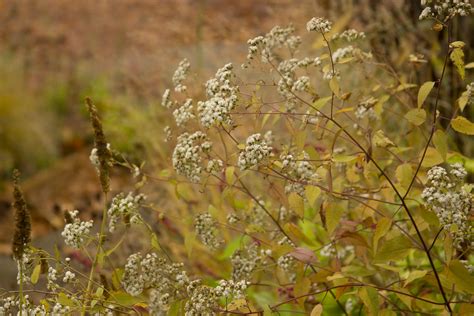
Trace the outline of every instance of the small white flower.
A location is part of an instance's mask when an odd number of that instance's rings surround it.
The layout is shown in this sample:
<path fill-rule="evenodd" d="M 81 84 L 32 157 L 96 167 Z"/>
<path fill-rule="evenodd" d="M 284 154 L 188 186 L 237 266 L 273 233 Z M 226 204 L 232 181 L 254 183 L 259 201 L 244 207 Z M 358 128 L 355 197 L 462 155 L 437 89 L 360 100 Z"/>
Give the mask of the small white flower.
<path fill-rule="evenodd" d="M 92 228 L 93 224 L 93 220 L 87 221 L 82 221 L 78 218 L 79 210 L 74 210 L 76 211 L 68 212 L 72 220 L 72 222 L 66 224 L 61 234 L 64 238 L 67 245 L 75 248 L 80 248 L 85 242 L 89 238 L 90 232 L 91 227 Z"/>
<path fill-rule="evenodd" d="M 330 32 L 332 27 L 332 22 L 329 21 L 323 18 L 317 18 L 313 17 L 307 24 L 307 32 L 316 31 L 323 34 L 326 33 Z"/>

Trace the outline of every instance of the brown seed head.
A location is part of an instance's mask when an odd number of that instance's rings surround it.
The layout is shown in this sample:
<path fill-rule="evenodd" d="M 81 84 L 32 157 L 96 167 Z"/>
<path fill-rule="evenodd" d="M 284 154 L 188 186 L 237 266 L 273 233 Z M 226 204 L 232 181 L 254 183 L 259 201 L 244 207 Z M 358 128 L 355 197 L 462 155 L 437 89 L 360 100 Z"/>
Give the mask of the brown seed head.
<path fill-rule="evenodd" d="M 12 244 L 12 249 L 14 257 L 18 260 L 21 259 L 26 249 L 31 241 L 31 217 L 25 200 L 23 194 L 19 185 L 19 178 L 20 174 L 18 170 L 14 170 L 13 175 L 13 181 L 14 189 L 13 193 L 14 199 L 13 206 L 15 210 L 15 229 L 14 236 Z"/>

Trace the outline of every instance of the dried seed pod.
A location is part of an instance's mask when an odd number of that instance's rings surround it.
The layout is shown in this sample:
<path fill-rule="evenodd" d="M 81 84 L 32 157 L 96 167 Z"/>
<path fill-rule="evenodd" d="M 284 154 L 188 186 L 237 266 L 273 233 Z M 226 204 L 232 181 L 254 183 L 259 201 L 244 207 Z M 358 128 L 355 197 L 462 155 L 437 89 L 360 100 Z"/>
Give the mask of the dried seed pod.
<path fill-rule="evenodd" d="M 18 260 L 21 259 L 26 249 L 31 241 L 31 217 L 25 200 L 23 194 L 19 185 L 19 180 L 20 174 L 18 170 L 14 170 L 13 175 L 13 182 L 14 190 L 13 194 L 14 198 L 13 206 L 15 210 L 15 229 L 12 247 L 14 257 Z"/>

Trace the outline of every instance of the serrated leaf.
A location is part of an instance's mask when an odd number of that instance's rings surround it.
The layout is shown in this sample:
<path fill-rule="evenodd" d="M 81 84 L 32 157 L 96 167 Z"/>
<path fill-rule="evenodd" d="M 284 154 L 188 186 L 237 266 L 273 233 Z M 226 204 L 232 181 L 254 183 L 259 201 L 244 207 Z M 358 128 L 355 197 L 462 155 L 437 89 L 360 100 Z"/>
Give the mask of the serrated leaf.
<path fill-rule="evenodd" d="M 464 80 L 465 76 L 464 59 L 464 53 L 462 48 L 458 47 L 457 47 L 455 48 L 454 48 L 450 55 L 451 60 L 455 66 L 458 73 L 462 80 Z"/>
<path fill-rule="evenodd" d="M 421 125 L 425 122 L 426 118 L 426 111 L 423 109 L 413 109 L 411 110 L 405 114 L 405 118 L 411 123 L 417 126 L 419 126 Z"/>
<path fill-rule="evenodd" d="M 31 275 L 31 276 L 30 280 L 32 284 L 36 284 L 38 281 L 41 271 L 41 265 L 40 263 L 35 266 Z"/>
<path fill-rule="evenodd" d="M 421 86 L 419 91 L 418 94 L 418 104 L 417 102 L 418 108 L 421 108 L 427 97 L 433 88 L 435 84 L 435 82 L 429 81 L 427 82 L 426 82 Z"/>
<path fill-rule="evenodd" d="M 457 116 L 456 118 L 451 121 L 451 125 L 454 130 L 461 133 L 469 135 L 474 135 L 474 123 L 473 123 L 464 117 L 460 116 Z"/>

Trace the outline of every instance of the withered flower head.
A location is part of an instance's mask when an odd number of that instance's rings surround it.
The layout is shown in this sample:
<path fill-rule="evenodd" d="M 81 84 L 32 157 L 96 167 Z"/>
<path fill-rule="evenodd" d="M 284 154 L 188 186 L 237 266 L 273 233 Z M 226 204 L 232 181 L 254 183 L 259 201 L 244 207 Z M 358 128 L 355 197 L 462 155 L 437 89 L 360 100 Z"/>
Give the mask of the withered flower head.
<path fill-rule="evenodd" d="M 19 260 L 21 259 L 26 249 L 31 241 L 31 219 L 29 211 L 25 200 L 23 194 L 19 185 L 19 178 L 20 174 L 18 170 L 14 170 L 13 175 L 13 181 L 14 189 L 13 193 L 14 199 L 13 206 L 15 210 L 15 229 L 12 247 L 13 254 L 16 259 Z"/>
<path fill-rule="evenodd" d="M 86 98 L 86 103 L 90 116 L 90 118 L 94 132 L 95 147 L 97 150 L 97 154 L 99 162 L 99 172 L 100 180 L 103 192 L 106 193 L 110 191 L 109 165 L 110 159 L 110 152 L 107 147 L 107 143 L 101 122 L 98 114 L 97 109 L 90 98 Z"/>

